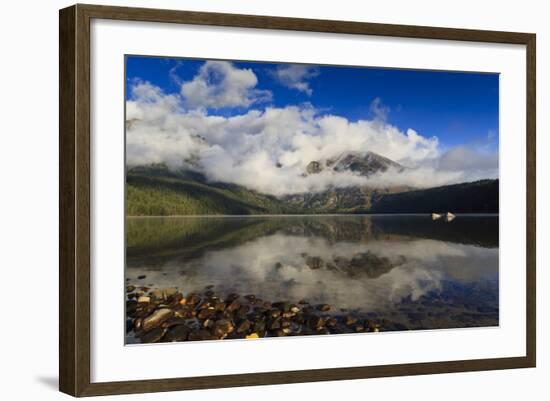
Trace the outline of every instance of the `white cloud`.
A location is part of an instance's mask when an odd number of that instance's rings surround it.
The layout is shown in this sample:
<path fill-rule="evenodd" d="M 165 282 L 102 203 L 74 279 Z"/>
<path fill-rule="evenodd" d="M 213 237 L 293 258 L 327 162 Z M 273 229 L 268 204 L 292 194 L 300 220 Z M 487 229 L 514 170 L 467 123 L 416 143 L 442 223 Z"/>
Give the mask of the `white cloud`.
<path fill-rule="evenodd" d="M 212 108 L 216 109 L 230 107 L 248 107 L 255 103 L 269 101 L 272 95 L 270 91 L 256 89 L 257 82 L 257 77 L 251 69 L 241 69 L 234 67 L 231 63 L 224 61 L 207 61 L 201 67 L 198 73 L 191 81 L 183 82 L 181 86 L 181 94 L 185 101 L 186 106 L 190 108 Z"/>
<path fill-rule="evenodd" d="M 204 109 L 188 110 L 185 103 L 178 95 L 166 95 L 158 88 L 148 83 L 136 82 L 133 91 L 133 100 L 127 101 L 127 160 L 129 165 L 134 165 L 163 162 L 174 168 L 191 168 L 201 171 L 211 180 L 240 184 L 261 192 L 278 195 L 324 190 L 330 186 L 341 187 L 356 185 L 379 187 L 402 185 L 425 187 L 448 184 L 498 176 L 498 153 L 482 153 L 466 147 L 457 147 L 443 152 L 436 137 L 426 138 L 410 128 L 404 132 L 380 119 L 351 121 L 337 115 L 321 115 L 312 107 L 307 105 L 267 108 L 263 111 L 253 109 L 239 115 L 228 117 L 209 115 Z M 313 175 L 303 176 L 310 161 L 332 158 L 350 151 L 372 151 L 409 167 L 403 173 L 392 170 L 366 178 L 350 172 L 338 173 L 329 170 Z"/>
<path fill-rule="evenodd" d="M 319 75 L 319 69 L 313 66 L 293 64 L 283 65 L 279 66 L 271 72 L 278 82 L 287 87 L 293 89 L 303 92 L 310 96 L 312 95 L 313 91 L 310 87 L 307 80 L 315 77 Z"/>

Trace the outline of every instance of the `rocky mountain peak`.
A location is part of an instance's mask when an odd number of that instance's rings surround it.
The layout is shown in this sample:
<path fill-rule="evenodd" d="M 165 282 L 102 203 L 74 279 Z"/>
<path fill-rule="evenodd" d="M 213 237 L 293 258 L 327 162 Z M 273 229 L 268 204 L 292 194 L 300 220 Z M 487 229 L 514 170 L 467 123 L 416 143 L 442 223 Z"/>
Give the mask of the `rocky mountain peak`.
<path fill-rule="evenodd" d="M 364 176 L 368 176 L 380 172 L 384 172 L 391 168 L 398 169 L 396 170 L 401 171 L 405 168 L 398 163 L 376 153 L 369 151 L 364 152 L 346 152 L 336 157 L 324 160 L 316 161 L 311 161 L 306 167 L 306 174 L 316 174 L 326 169 L 330 169 L 336 172 L 350 171 Z"/>

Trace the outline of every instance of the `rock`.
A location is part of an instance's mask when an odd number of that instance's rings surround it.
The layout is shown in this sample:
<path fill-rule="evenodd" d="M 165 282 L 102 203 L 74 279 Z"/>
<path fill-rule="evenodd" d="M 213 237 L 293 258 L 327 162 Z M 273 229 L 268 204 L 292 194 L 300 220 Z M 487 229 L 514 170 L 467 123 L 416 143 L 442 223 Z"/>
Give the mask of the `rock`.
<path fill-rule="evenodd" d="M 141 342 L 144 343 L 155 343 L 160 341 L 164 335 L 166 331 L 167 330 L 159 327 L 157 327 L 153 329 L 152 330 L 145 333 L 140 337 Z"/>
<path fill-rule="evenodd" d="M 210 284 L 211 285 L 208 285 L 204 287 L 206 290 L 210 290 L 210 289 L 214 288 L 214 285 Z"/>
<path fill-rule="evenodd" d="M 152 314 L 143 319 L 142 328 L 145 332 L 149 331 L 159 326 L 168 319 L 173 316 L 173 311 L 169 309 L 158 309 Z"/>
<path fill-rule="evenodd" d="M 214 336 L 218 337 L 219 338 L 223 338 L 233 331 L 234 329 L 233 323 L 230 320 L 226 319 L 220 319 L 214 323 L 214 333 L 213 331 Z"/>
<path fill-rule="evenodd" d="M 310 317 L 308 322 L 309 326 L 311 329 L 319 331 L 320 330 L 324 327 L 324 322 L 322 318 L 318 316 L 314 315 Z"/>
<path fill-rule="evenodd" d="M 187 304 L 194 305 L 196 305 L 200 303 L 201 299 L 197 294 L 189 294 L 187 298 Z"/>
<path fill-rule="evenodd" d="M 140 280 L 142 280 L 146 278 L 146 275 L 139 275 L 137 278 Z"/>
<path fill-rule="evenodd" d="M 139 303 L 149 303 L 151 300 L 151 298 L 147 296 L 140 296 L 137 301 Z"/>
<path fill-rule="evenodd" d="M 182 341 L 186 341 L 189 334 L 189 329 L 184 325 L 177 325 L 172 328 L 165 334 L 164 339 L 165 341 L 170 342 Z"/>
<path fill-rule="evenodd" d="M 349 326 L 354 324 L 359 320 L 355 317 L 350 315 L 347 315 L 345 319 L 345 324 Z"/>
<path fill-rule="evenodd" d="M 288 310 L 290 306 L 291 305 L 287 302 L 284 302 L 278 301 L 280 302 L 274 302 L 272 305 L 273 307 L 278 309 L 282 311 L 283 312 Z"/>
<path fill-rule="evenodd" d="M 317 308 L 318 310 L 323 312 L 327 312 L 331 309 L 330 305 L 326 304 L 320 304 L 322 305 L 318 305 Z"/>
<path fill-rule="evenodd" d="M 133 323 L 134 331 L 136 332 L 140 332 L 142 328 L 142 319 L 140 318 L 136 318 Z"/>
<path fill-rule="evenodd" d="M 241 295 L 234 293 L 230 293 L 225 299 L 228 304 L 229 304 L 234 301 L 241 297 L 239 296 Z"/>
<path fill-rule="evenodd" d="M 261 320 L 254 322 L 254 328 L 253 326 L 254 331 L 260 333 L 264 333 L 266 328 L 266 324 L 265 321 Z"/>
<path fill-rule="evenodd" d="M 240 303 L 235 299 L 230 304 L 226 306 L 226 310 L 231 313 L 237 310 L 241 307 Z"/>
<path fill-rule="evenodd" d="M 127 293 L 129 293 L 135 291 L 136 287 L 133 285 L 128 285 L 126 288 Z"/>
<path fill-rule="evenodd" d="M 131 316 L 135 314 L 137 310 L 137 302 L 134 300 L 130 300 L 126 302 L 126 312 L 127 316 Z"/>
<path fill-rule="evenodd" d="M 251 294 L 247 294 L 249 295 L 246 295 L 243 297 L 249 301 L 253 301 L 256 298 L 255 295 Z"/>
<path fill-rule="evenodd" d="M 281 316 L 281 311 L 278 309 L 273 309 L 269 311 L 269 317 L 272 317 L 270 318 L 275 319 Z"/>
<path fill-rule="evenodd" d="M 290 308 L 290 310 L 291 312 L 296 314 L 296 313 L 300 312 L 300 308 L 298 306 L 294 305 L 293 304 Z"/>
<path fill-rule="evenodd" d="M 203 309 L 198 312 L 197 317 L 200 319 L 206 319 L 210 317 L 214 314 L 214 310 L 213 309 L 205 308 L 207 309 Z"/>
<path fill-rule="evenodd" d="M 307 301 L 303 299 L 298 302 L 298 303 L 302 305 L 308 304 L 308 301 Z"/>
<path fill-rule="evenodd" d="M 164 298 L 167 299 L 176 295 L 178 291 L 177 288 L 173 287 L 168 288 L 164 289 Z"/>
<path fill-rule="evenodd" d="M 272 330 L 276 330 L 281 328 L 281 318 L 277 318 L 270 322 L 269 329 Z"/>
<path fill-rule="evenodd" d="M 246 317 L 250 310 L 250 307 L 247 305 L 242 305 L 237 312 L 237 316 L 241 319 L 247 318 Z"/>
<path fill-rule="evenodd" d="M 326 326 L 329 327 L 334 327 L 337 323 L 337 319 L 334 317 L 329 318 L 326 322 Z"/>
<path fill-rule="evenodd" d="M 161 327 L 165 328 L 169 328 L 178 325 L 185 325 L 186 319 L 181 317 L 175 317 L 175 316 L 170 318 L 163 323 L 162 323 Z"/>
<path fill-rule="evenodd" d="M 237 333 L 243 333 L 248 332 L 252 324 L 249 320 L 245 319 L 238 325 L 237 329 Z"/>
<path fill-rule="evenodd" d="M 156 289 L 152 291 L 151 294 L 152 297 L 157 300 L 163 300 L 164 298 L 164 293 L 163 291 L 159 289 Z"/>
<path fill-rule="evenodd" d="M 188 336 L 188 340 L 190 341 L 205 340 L 210 340 L 214 339 L 214 338 L 210 332 L 206 330 L 201 330 L 197 331 L 189 332 Z"/>

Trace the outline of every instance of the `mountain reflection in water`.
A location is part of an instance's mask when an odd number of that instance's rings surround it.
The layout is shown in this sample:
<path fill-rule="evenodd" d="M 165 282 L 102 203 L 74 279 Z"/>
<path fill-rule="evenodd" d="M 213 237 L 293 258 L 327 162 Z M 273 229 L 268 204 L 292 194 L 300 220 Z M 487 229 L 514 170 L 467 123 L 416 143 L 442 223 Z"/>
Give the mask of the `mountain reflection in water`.
<path fill-rule="evenodd" d="M 343 216 L 258 216 L 135 218 L 127 218 L 127 278 L 133 281 L 145 274 L 144 284 L 156 287 L 177 287 L 184 292 L 201 291 L 206 285 L 214 285 L 219 293 L 255 294 L 263 299 L 296 301 L 304 299 L 311 303 L 330 304 L 334 310 L 351 311 L 369 316 L 385 318 L 413 329 L 489 326 L 498 325 L 498 216 L 459 216 L 452 222 L 434 221 L 427 215 Z"/>

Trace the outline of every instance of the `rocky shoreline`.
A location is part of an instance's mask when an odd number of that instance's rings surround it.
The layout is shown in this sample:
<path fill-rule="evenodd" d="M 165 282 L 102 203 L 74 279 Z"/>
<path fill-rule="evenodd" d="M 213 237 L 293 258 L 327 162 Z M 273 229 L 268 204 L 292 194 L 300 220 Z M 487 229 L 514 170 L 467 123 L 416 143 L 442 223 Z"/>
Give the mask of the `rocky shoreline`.
<path fill-rule="evenodd" d="M 201 291 L 186 294 L 176 288 L 152 289 L 145 286 L 137 286 L 129 284 L 126 289 L 126 324 L 127 342 L 130 337 L 134 343 L 150 343 L 234 339 L 251 339 L 267 337 L 275 337 L 407 330 L 405 326 L 382 319 L 372 319 L 349 312 L 344 309 L 336 310 L 328 304 L 312 305 L 306 299 L 297 302 L 281 301 L 272 302 L 260 298 L 253 294 L 242 295 L 234 293 L 225 295 L 217 294 L 212 285 L 207 286 Z"/>

